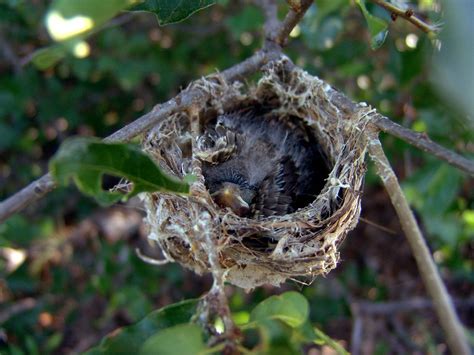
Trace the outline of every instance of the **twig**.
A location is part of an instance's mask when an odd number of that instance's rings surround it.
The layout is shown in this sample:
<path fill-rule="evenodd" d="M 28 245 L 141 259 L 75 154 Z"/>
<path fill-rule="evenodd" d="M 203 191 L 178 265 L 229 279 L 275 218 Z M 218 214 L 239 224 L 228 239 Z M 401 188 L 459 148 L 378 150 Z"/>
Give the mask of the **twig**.
<path fill-rule="evenodd" d="M 434 142 L 428 138 L 426 134 L 422 133 L 418 133 L 399 125 L 388 118 L 379 114 L 373 115 L 372 124 L 374 125 L 379 129 L 401 139 L 410 144 L 430 154 L 467 173 L 472 176 L 474 176 L 474 162 Z M 328 93 L 332 102 L 346 113 L 350 114 L 358 109 L 359 105 L 351 100 L 343 94 L 332 88 L 328 89 Z"/>
<path fill-rule="evenodd" d="M 152 126 L 172 113 L 188 108 L 195 100 L 204 99 L 203 93 L 196 90 L 186 90 L 174 98 L 163 104 L 106 138 L 105 141 L 116 142 L 127 141 L 142 133 Z M 474 163 L 463 157 L 433 142 L 426 137 L 402 127 L 383 116 L 377 114 L 372 123 L 382 130 L 404 140 L 409 143 L 474 176 Z M 50 175 L 46 174 L 6 200 L 0 203 L 0 223 L 50 192 L 55 189 L 55 184 Z M 246 60 L 222 72 L 223 77 L 230 82 L 246 76 L 258 70 L 262 65 L 279 57 L 279 45 L 272 47 L 268 46 L 263 50 L 258 51 Z M 360 108 L 346 96 L 331 88 L 329 93 L 334 104 L 350 114 Z M 281 25 L 278 38 L 284 33 L 289 34 L 296 24 L 295 18 L 301 19 L 303 14 L 291 10 Z M 305 11 L 311 3 L 306 3 Z"/>
<path fill-rule="evenodd" d="M 109 28 L 121 26 L 131 21 L 136 17 L 136 13 L 130 12 L 129 12 L 114 18 L 101 27 L 100 29 L 107 29 Z"/>
<path fill-rule="evenodd" d="M 290 10 L 285 17 L 280 26 L 276 34 L 272 39 L 281 46 L 285 46 L 287 42 L 289 35 L 297 24 L 301 21 L 304 16 L 306 12 L 312 4 L 314 0 L 286 0 L 290 6 Z"/>
<path fill-rule="evenodd" d="M 152 111 L 148 113 L 104 139 L 106 142 L 125 142 L 135 137 L 175 112 L 184 110 L 190 107 L 193 103 L 207 98 L 204 92 L 195 89 L 193 90 L 186 90 L 164 104 L 156 106 Z M 33 182 L 6 200 L 0 203 L 0 224 L 15 213 L 23 209 L 33 202 L 41 198 L 54 189 L 56 185 L 49 173 L 39 179 Z M 256 71 L 263 65 L 270 61 L 275 59 L 281 55 L 279 46 L 270 46 L 266 45 L 264 49 L 257 51 L 254 55 L 226 70 L 221 73 L 224 79 L 230 82 L 246 76 Z M 302 18 L 313 1 L 308 0 L 303 0 L 300 8 L 296 10 L 292 7 L 285 19 L 275 31 L 278 35 L 274 38 L 280 44 L 283 40 L 283 36 L 288 35 L 294 27 Z M 269 10 L 268 16 L 273 16 L 273 10 Z"/>
<path fill-rule="evenodd" d="M 208 212 L 201 214 L 200 219 L 196 226 L 197 234 L 194 236 L 204 249 L 208 251 L 207 258 L 214 281 L 211 289 L 203 299 L 203 304 L 204 308 L 202 314 L 204 317 L 208 317 L 207 324 L 211 320 L 213 316 L 218 315 L 222 320 L 224 327 L 224 332 L 217 337 L 216 341 L 224 340 L 225 344 L 225 348 L 223 352 L 229 354 L 233 354 L 237 353 L 238 340 L 241 336 L 239 328 L 237 328 L 233 320 L 225 290 L 225 272 L 222 268 L 219 259 L 218 251 L 215 247 L 215 241 L 210 232 L 210 227 L 212 218 Z"/>
<path fill-rule="evenodd" d="M 440 30 L 436 27 L 428 24 L 414 15 L 414 11 L 409 8 L 405 10 L 401 9 L 394 5 L 383 0 L 370 0 L 374 3 L 390 12 L 393 20 L 395 21 L 397 17 L 400 17 L 411 23 L 426 33 L 430 34 L 431 33 L 436 33 Z"/>
<path fill-rule="evenodd" d="M 378 114 L 374 118 L 372 122 L 376 127 L 401 139 L 414 146 L 423 150 L 469 174 L 474 176 L 474 163 L 458 154 L 447 149 L 432 141 L 424 135 L 414 132 L 395 123 L 386 117 Z M 142 133 L 172 113 L 188 108 L 195 100 L 206 99 L 201 91 L 194 90 L 185 90 L 176 97 L 161 105 L 156 106 L 153 110 L 104 139 L 110 142 L 121 142 L 128 141 Z M 46 174 L 7 199 L 0 203 L 0 223 L 53 190 L 56 186 L 50 175 Z M 279 57 L 280 53 L 276 51 L 267 50 L 257 51 L 253 56 L 242 62 L 222 72 L 223 77 L 229 81 L 244 77 L 254 72 L 264 64 Z M 350 114 L 359 109 L 358 105 L 341 93 L 332 88 L 328 92 L 332 102 L 342 110 Z"/>
<path fill-rule="evenodd" d="M 279 24 L 277 13 L 278 8 L 275 0 L 254 0 L 255 4 L 261 7 L 265 17 L 264 32 L 266 40 L 271 40 L 274 33 L 276 33 L 276 29 L 278 28 Z"/>
<path fill-rule="evenodd" d="M 377 229 L 381 229 L 380 230 L 392 235 L 397 235 L 397 233 L 393 230 L 384 226 L 381 225 L 363 217 L 359 217 L 359 220 Z"/>
<path fill-rule="evenodd" d="M 56 185 L 49 173 L 34 181 L 21 190 L 2 202 L 0 204 L 0 223 L 2 223 L 8 218 L 15 213 L 22 210 L 32 203 L 43 197 L 48 193 L 54 190 Z"/>
<path fill-rule="evenodd" d="M 353 318 L 352 326 L 351 341 L 351 346 L 350 353 L 353 355 L 358 355 L 362 352 L 360 352 L 362 341 L 364 334 L 363 324 L 363 320 L 357 307 L 357 305 L 351 305 L 351 310 Z"/>
<path fill-rule="evenodd" d="M 389 195 L 411 248 L 419 269 L 422 279 L 433 302 L 435 310 L 442 327 L 446 334 L 449 347 L 454 354 L 470 354 L 469 346 L 462 326 L 458 318 L 450 297 L 441 278 L 417 223 L 388 160 L 385 155 L 376 133 L 369 135 L 369 154 L 374 162 L 378 173 Z"/>
<path fill-rule="evenodd" d="M 0 313 L 0 325 L 1 325 L 17 314 L 24 312 L 33 308 L 36 306 L 37 302 L 34 298 L 24 298 L 14 303 Z"/>
<path fill-rule="evenodd" d="M 141 134 L 157 123 L 174 113 L 191 107 L 195 102 L 208 99 L 207 94 L 200 90 L 196 89 L 185 90 L 172 99 L 163 104 L 157 106 L 150 112 L 146 114 L 124 127 L 104 139 L 107 142 L 126 142 Z M 56 188 L 56 184 L 49 173 L 30 184 L 4 201 L 0 203 L 0 224 L 15 213 L 25 208 L 32 203 L 41 198 Z M 262 51 L 257 51 L 253 56 L 242 62 L 226 70 L 221 73 L 224 79 L 231 82 L 243 76 L 246 76 L 254 72 L 269 60 L 274 59 L 273 57 Z"/>
<path fill-rule="evenodd" d="M 461 156 L 450 150 L 449 150 L 434 142 L 424 133 L 415 132 L 402 126 L 379 114 L 374 117 L 374 124 L 380 129 L 385 132 L 402 139 L 423 151 L 430 153 L 439 159 L 443 160 L 455 167 L 466 172 L 472 176 L 474 176 L 474 161 L 468 159 Z"/>

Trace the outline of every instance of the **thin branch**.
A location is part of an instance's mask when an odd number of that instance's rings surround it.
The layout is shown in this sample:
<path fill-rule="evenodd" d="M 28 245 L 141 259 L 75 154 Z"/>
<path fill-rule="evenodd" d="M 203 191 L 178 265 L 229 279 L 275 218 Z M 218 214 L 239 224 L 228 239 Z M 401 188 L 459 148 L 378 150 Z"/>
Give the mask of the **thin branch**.
<path fill-rule="evenodd" d="M 107 142 L 125 142 L 135 137 L 170 115 L 176 112 L 184 110 L 192 106 L 195 102 L 208 99 L 207 94 L 197 89 L 183 91 L 174 98 L 163 104 L 157 106 L 151 111 L 103 140 Z M 31 183 L 20 191 L 4 201 L 0 203 L 0 224 L 8 218 L 55 189 L 56 185 L 49 173 L 39 179 Z M 281 48 L 278 46 L 271 46 L 266 43 L 265 48 L 256 52 L 254 55 L 240 63 L 226 70 L 221 73 L 225 80 L 231 82 L 246 76 L 256 71 L 263 65 L 270 61 L 275 59 L 281 55 Z M 285 35 L 286 37 L 302 18 L 312 2 L 311 0 L 303 0 L 299 8 L 292 7 L 285 19 L 275 30 L 276 35 L 275 42 L 282 43 Z M 271 4 L 271 0 L 268 0 L 268 16 L 276 15 Z"/>
<path fill-rule="evenodd" d="M 400 17 L 411 23 L 418 28 L 428 34 L 432 33 L 434 34 L 438 32 L 439 28 L 435 26 L 428 24 L 419 18 L 414 15 L 414 11 L 410 8 L 404 10 L 394 5 L 383 0 L 370 0 L 379 6 L 387 10 L 391 15 L 394 21 L 399 17 Z"/>
<path fill-rule="evenodd" d="M 388 118 L 380 114 L 376 114 L 372 120 L 372 124 L 376 126 L 379 129 L 401 139 L 410 144 L 430 154 L 467 173 L 472 176 L 474 176 L 474 162 L 430 140 L 425 133 L 418 133 L 399 125 Z M 345 112 L 349 114 L 358 110 L 360 106 L 352 101 L 348 97 L 334 89 L 328 89 L 328 93 L 333 104 Z"/>
<path fill-rule="evenodd" d="M 290 5 L 290 9 L 286 16 L 282 22 L 280 27 L 272 39 L 278 44 L 283 47 L 287 44 L 288 37 L 296 25 L 301 21 L 304 16 L 306 12 L 312 4 L 314 0 L 287 0 L 288 4 Z"/>
<path fill-rule="evenodd" d="M 185 90 L 176 97 L 161 105 L 156 106 L 153 110 L 104 139 L 110 142 L 119 142 L 131 140 L 171 114 L 175 112 L 189 108 L 196 100 L 206 99 L 203 93 L 197 90 Z M 474 169 L 473 162 L 433 142 L 426 137 L 402 127 L 383 116 L 377 114 L 372 123 L 380 129 L 401 139 L 474 176 Z M 6 200 L 0 203 L 0 223 L 53 190 L 56 186 L 50 175 L 46 174 Z M 280 47 L 276 42 L 274 46 L 267 46 L 262 50 L 258 51 L 246 60 L 222 72 L 223 77 L 228 81 L 236 80 L 249 75 L 257 70 L 263 65 L 279 57 L 280 53 Z M 311 4 L 310 0 L 301 6 L 300 11 L 290 10 L 284 21 L 280 25 L 277 38 L 280 42 L 284 33 L 288 35 L 297 23 L 296 19 L 300 19 Z M 349 114 L 359 109 L 359 106 L 346 96 L 331 88 L 329 92 L 333 103 L 341 109 Z"/>
<path fill-rule="evenodd" d="M 385 132 L 402 139 L 412 145 L 426 152 L 430 153 L 439 159 L 445 161 L 451 165 L 466 172 L 472 176 L 474 176 L 474 161 L 467 159 L 444 147 L 434 142 L 424 133 L 415 132 L 402 126 L 379 114 L 374 117 L 374 124 L 380 129 Z"/>
<path fill-rule="evenodd" d="M 277 11 L 278 13 L 278 8 L 277 4 L 275 0 L 254 0 L 255 4 L 259 6 L 262 10 L 265 17 L 264 32 L 266 40 L 271 40 L 272 36 L 276 31 L 280 24 L 278 20 Z"/>
<path fill-rule="evenodd" d="M 351 305 L 351 309 L 353 318 L 351 338 L 351 344 L 350 353 L 353 355 L 358 355 L 362 353 L 359 350 L 361 349 L 362 341 L 364 334 L 364 324 L 363 319 L 353 305 Z"/>
<path fill-rule="evenodd" d="M 108 22 L 100 28 L 101 30 L 116 27 L 121 26 L 133 20 L 138 16 L 137 13 L 131 12 L 129 12 L 114 18 Z"/>
<path fill-rule="evenodd" d="M 13 214 L 22 210 L 34 202 L 45 196 L 45 195 L 54 190 L 56 185 L 49 173 L 34 181 L 7 199 L 0 203 L 0 223 L 2 223 Z"/>
<path fill-rule="evenodd" d="M 173 113 L 185 110 L 201 100 L 207 100 L 209 94 L 197 89 L 185 90 L 172 99 L 163 104 L 157 106 L 150 112 L 146 114 L 124 127 L 104 139 L 107 142 L 126 142 L 141 134 Z M 0 224 L 12 215 L 22 210 L 56 188 L 56 184 L 49 173 L 30 184 L 4 201 L 0 203 Z M 275 54 L 257 51 L 254 55 L 230 68 L 221 73 L 224 79 L 230 82 L 253 73 L 270 60 L 275 59 Z"/>
<path fill-rule="evenodd" d="M 389 162 L 386 157 L 376 133 L 373 133 L 370 137 L 369 148 L 369 154 L 374 162 L 378 173 L 389 195 L 411 248 L 419 269 L 422 279 L 433 302 L 435 310 L 442 327 L 446 334 L 449 347 L 454 354 L 470 354 L 469 346 L 462 326 L 458 318 L 450 297 L 433 260 L 432 256 L 424 239 L 418 225 Z"/>
<path fill-rule="evenodd" d="M 10 305 L 5 309 L 0 312 L 0 325 L 1 325 L 17 314 L 27 311 L 34 308 L 37 304 L 37 300 L 33 298 L 26 298 L 19 300 L 14 303 Z"/>
<path fill-rule="evenodd" d="M 362 222 L 366 223 L 366 224 L 371 226 L 384 232 L 393 235 L 398 235 L 396 234 L 398 233 L 391 229 L 381 225 L 363 217 L 359 217 L 359 220 Z"/>
<path fill-rule="evenodd" d="M 106 138 L 105 141 L 112 142 L 123 142 L 128 141 L 141 134 L 154 125 L 175 112 L 186 109 L 197 100 L 207 99 L 202 92 L 195 90 L 185 90 L 176 97 L 161 105 L 157 105 L 152 111 L 139 118 Z M 474 163 L 458 154 L 447 149 L 432 141 L 424 135 L 414 132 L 395 123 L 386 117 L 378 114 L 373 118 L 373 124 L 379 129 L 391 134 L 424 151 L 430 153 L 436 157 L 469 174 L 474 176 Z M 0 203 L 0 223 L 42 197 L 53 190 L 56 186 L 50 175 L 48 174 L 33 182 L 6 200 Z M 264 64 L 279 57 L 279 51 L 259 50 L 246 60 L 222 72 L 223 77 L 229 81 L 237 80 L 254 72 Z M 328 92 L 333 103 L 342 110 L 349 114 L 359 109 L 359 106 L 346 96 L 331 87 Z"/>

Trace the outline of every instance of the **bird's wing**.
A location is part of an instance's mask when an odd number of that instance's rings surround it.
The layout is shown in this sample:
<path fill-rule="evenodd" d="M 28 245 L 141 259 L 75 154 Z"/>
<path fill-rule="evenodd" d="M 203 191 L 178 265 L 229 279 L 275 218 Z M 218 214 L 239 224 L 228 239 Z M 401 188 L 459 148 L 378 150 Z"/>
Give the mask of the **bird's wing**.
<path fill-rule="evenodd" d="M 290 157 L 285 157 L 274 165 L 274 168 L 262 182 L 256 197 L 254 209 L 256 214 L 268 216 L 275 215 L 283 215 L 294 211 L 293 204 L 295 196 L 295 191 L 298 175 L 294 163 Z"/>

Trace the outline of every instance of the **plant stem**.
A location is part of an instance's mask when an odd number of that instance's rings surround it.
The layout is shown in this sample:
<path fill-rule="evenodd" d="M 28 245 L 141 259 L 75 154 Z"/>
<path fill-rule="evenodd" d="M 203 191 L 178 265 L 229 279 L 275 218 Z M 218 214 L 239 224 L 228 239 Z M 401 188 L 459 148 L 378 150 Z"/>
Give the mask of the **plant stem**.
<path fill-rule="evenodd" d="M 433 302 L 435 310 L 441 325 L 447 336 L 447 342 L 453 354 L 466 355 L 471 354 L 465 333 L 456 313 L 450 297 L 433 260 L 430 252 L 408 203 L 388 160 L 383 150 L 380 141 L 375 133 L 370 137 L 369 146 L 369 154 L 374 162 L 378 173 L 389 195 L 411 248 L 419 269 L 422 279 Z"/>
<path fill-rule="evenodd" d="M 435 34 L 440 30 L 436 27 L 428 24 L 422 20 L 415 16 L 413 10 L 409 8 L 405 10 L 401 9 L 394 5 L 385 1 L 381 0 L 370 0 L 374 3 L 390 12 L 392 15 L 392 19 L 396 20 L 397 17 L 400 17 L 411 23 L 417 27 L 424 32 L 430 34 Z"/>

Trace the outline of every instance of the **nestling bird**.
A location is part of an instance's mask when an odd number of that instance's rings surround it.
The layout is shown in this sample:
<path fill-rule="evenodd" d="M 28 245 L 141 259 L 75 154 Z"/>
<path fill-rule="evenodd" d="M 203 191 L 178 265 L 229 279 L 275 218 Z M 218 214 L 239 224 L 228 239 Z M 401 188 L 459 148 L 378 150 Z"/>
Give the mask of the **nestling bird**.
<path fill-rule="evenodd" d="M 228 113 L 220 116 L 208 125 L 198 140 L 198 156 L 202 162 L 202 169 L 207 188 L 216 203 L 223 208 L 229 208 L 239 216 L 252 217 L 282 215 L 292 212 L 311 203 L 323 187 L 328 174 L 328 165 L 324 154 L 308 127 L 299 118 L 279 115 L 254 107 Z"/>

